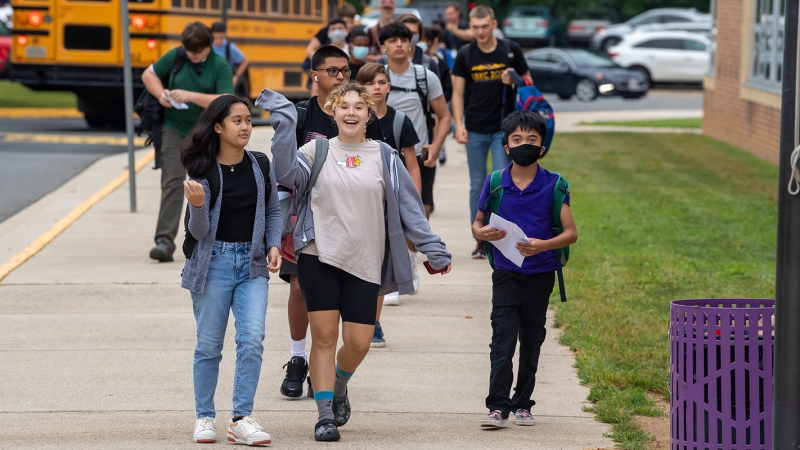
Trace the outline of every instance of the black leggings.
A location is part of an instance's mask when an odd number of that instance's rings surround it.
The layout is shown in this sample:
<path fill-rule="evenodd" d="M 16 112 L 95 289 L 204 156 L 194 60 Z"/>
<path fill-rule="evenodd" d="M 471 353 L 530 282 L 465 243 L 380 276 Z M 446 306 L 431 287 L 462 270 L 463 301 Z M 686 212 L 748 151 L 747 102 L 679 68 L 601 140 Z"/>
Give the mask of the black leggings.
<path fill-rule="evenodd" d="M 299 285 L 303 294 L 308 312 L 334 310 L 339 311 L 343 322 L 350 322 L 369 325 L 374 325 L 376 320 L 377 306 L 377 297 L 380 286 L 363 280 L 336 267 L 320 262 L 318 257 L 313 255 L 301 254 L 298 259 L 297 272 Z"/>

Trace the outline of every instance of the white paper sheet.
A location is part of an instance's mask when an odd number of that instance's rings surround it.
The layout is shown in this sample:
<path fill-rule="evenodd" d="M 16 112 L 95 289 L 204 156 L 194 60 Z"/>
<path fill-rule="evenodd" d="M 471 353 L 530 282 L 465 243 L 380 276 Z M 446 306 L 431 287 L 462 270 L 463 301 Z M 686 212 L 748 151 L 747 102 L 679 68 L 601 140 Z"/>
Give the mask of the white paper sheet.
<path fill-rule="evenodd" d="M 525 257 L 516 248 L 516 244 L 520 242 L 528 242 L 528 238 L 521 228 L 516 224 L 505 219 L 496 214 L 491 214 L 489 225 L 493 228 L 500 230 L 506 231 L 506 237 L 498 241 L 491 242 L 501 253 L 518 267 L 522 267 L 523 262 Z"/>
<path fill-rule="evenodd" d="M 185 102 L 179 103 L 178 103 L 172 99 L 169 90 L 166 90 L 166 95 L 168 99 L 168 100 L 173 107 L 174 108 L 180 110 L 184 110 L 189 108 L 188 104 L 184 103 Z"/>

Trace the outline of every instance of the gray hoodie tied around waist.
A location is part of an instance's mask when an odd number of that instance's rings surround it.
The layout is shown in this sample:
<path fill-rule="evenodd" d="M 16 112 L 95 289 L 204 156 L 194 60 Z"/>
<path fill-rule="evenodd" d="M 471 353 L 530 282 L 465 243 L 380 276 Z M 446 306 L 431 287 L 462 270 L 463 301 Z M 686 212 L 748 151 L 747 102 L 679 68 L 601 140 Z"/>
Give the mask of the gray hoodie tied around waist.
<path fill-rule="evenodd" d="M 406 237 L 412 242 L 420 252 L 426 255 L 431 266 L 436 269 L 442 269 L 451 264 L 451 257 L 440 237 L 431 231 L 422 202 L 410 176 L 400 160 L 398 153 L 387 144 L 379 141 L 383 163 L 386 198 L 384 221 L 386 225 L 387 248 L 382 267 L 380 295 L 396 292 L 407 294 L 414 292 L 412 270 L 407 251 Z M 295 131 L 297 118 L 295 106 L 281 94 L 265 89 L 254 104 L 269 112 L 274 132 L 272 151 L 277 182 L 300 193 L 304 192 L 311 173 L 309 162 L 303 154 L 298 152 Z M 296 252 L 315 240 L 314 219 L 310 200 L 305 202 L 298 198 L 296 203 L 307 205 L 297 213 L 297 222 L 293 237 Z"/>

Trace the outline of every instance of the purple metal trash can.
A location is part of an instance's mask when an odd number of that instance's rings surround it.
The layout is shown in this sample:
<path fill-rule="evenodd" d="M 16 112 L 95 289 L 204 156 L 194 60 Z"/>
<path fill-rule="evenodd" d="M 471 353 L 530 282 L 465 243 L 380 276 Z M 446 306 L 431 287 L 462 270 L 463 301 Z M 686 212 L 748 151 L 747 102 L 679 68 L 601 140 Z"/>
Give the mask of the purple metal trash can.
<path fill-rule="evenodd" d="M 671 435 L 671 450 L 727 450 L 731 449 L 772 450 L 773 358 L 775 301 L 768 299 L 699 299 L 674 301 L 671 305 L 670 339 L 671 393 L 670 407 Z"/>

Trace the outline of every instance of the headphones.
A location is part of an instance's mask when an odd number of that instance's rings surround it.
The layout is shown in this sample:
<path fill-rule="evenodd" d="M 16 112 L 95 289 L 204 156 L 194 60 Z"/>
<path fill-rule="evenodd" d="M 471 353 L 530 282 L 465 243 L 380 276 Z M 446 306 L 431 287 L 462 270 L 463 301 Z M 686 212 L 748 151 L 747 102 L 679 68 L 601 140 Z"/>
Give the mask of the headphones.
<path fill-rule="evenodd" d="M 313 80 L 318 82 L 318 78 L 316 75 L 314 78 L 315 79 Z"/>

